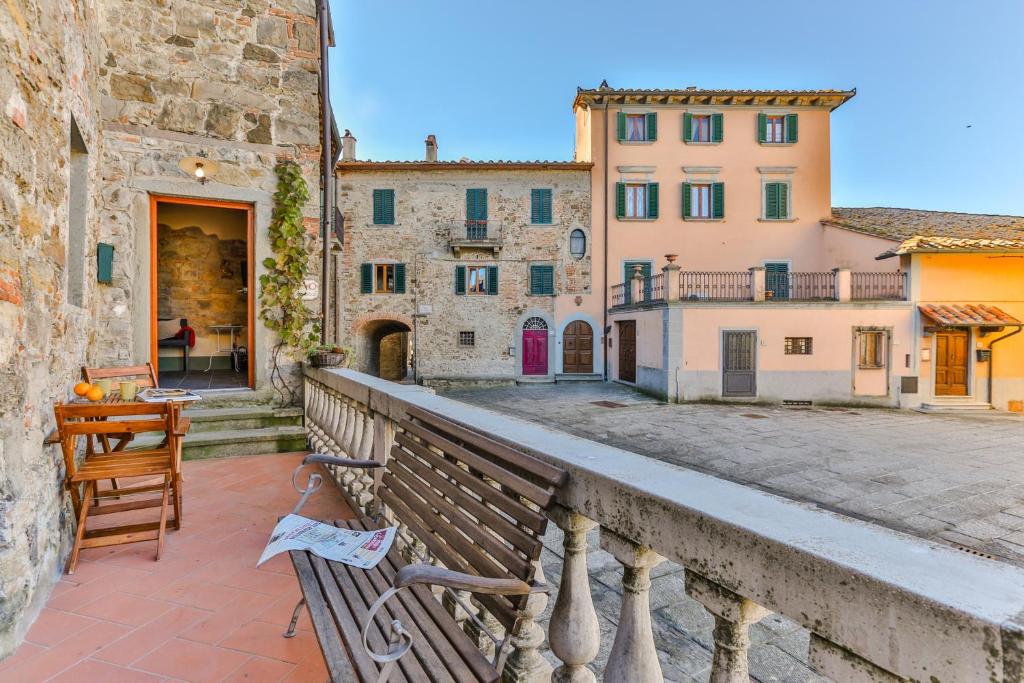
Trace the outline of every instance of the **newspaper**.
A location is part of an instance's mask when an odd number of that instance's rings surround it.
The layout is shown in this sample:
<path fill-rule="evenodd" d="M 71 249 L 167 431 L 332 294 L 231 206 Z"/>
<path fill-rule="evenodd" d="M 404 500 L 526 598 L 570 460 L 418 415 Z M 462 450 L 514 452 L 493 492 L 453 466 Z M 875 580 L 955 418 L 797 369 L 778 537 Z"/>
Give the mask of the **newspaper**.
<path fill-rule="evenodd" d="M 264 551 L 258 562 L 258 566 L 281 552 L 293 550 L 305 550 L 325 559 L 340 562 L 363 569 L 373 569 L 386 554 L 394 541 L 396 526 L 370 531 L 358 531 L 340 528 L 298 515 L 289 514 L 278 522 Z"/>

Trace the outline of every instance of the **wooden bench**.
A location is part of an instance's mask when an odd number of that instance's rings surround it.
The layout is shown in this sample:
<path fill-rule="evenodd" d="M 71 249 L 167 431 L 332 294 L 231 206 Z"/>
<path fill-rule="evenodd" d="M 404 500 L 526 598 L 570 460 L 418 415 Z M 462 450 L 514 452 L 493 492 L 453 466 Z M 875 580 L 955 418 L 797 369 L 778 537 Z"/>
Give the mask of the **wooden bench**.
<path fill-rule="evenodd" d="M 376 515 L 334 524 L 361 531 L 399 524 L 400 534 L 384 561 L 370 571 L 324 560 L 308 552 L 294 551 L 290 554 L 304 597 L 297 606 L 286 637 L 292 635 L 302 606 L 307 605 L 332 681 L 379 681 L 382 674 L 390 681 L 497 681 L 508 649 L 508 635 L 515 632 L 530 594 L 547 588 L 534 582 L 535 564 L 539 559 L 548 519 L 541 513 L 552 505 L 555 493 L 568 476 L 564 471 L 424 410 L 410 407 L 400 426 L 375 497 Z M 495 644 L 495 657 L 489 660 L 438 600 L 430 586 L 440 586 L 455 599 L 463 600 L 455 591 L 470 591 L 504 629 L 505 637 L 490 635 Z M 412 640 L 410 650 L 393 665 L 374 660 L 363 647 L 364 640 L 377 655 L 396 651 L 395 619 Z M 300 467 L 314 463 L 359 468 L 381 467 L 383 463 L 311 454 Z M 417 541 L 405 547 L 417 555 L 417 563 L 407 564 L 399 550 L 404 528 Z M 386 601 L 370 624 L 367 617 L 377 599 L 392 588 L 405 588 Z M 299 507 L 319 485 L 319 475 L 311 475 Z"/>

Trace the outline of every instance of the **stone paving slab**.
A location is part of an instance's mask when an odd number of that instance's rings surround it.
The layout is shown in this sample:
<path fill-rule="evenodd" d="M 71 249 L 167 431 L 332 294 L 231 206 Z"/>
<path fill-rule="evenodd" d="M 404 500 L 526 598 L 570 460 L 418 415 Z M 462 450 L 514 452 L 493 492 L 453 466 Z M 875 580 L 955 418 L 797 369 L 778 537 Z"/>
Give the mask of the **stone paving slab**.
<path fill-rule="evenodd" d="M 619 384 L 591 383 L 449 390 L 446 396 L 750 486 L 856 518 L 1024 566 L 1024 418 L 1009 414 L 990 413 L 965 415 L 929 414 L 889 409 L 793 408 L 752 404 L 665 404 Z M 597 401 L 610 401 L 624 406 L 611 409 L 593 404 Z"/>

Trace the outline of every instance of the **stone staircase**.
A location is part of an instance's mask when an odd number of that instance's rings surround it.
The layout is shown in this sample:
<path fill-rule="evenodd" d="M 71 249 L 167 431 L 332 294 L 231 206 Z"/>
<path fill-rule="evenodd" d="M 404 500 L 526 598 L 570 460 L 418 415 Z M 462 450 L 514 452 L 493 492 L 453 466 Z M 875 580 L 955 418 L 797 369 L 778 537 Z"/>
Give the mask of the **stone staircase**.
<path fill-rule="evenodd" d="M 183 459 L 190 460 L 232 456 L 301 451 L 306 449 L 306 436 L 302 421 L 303 413 L 302 408 L 275 408 L 268 405 L 250 404 L 225 407 L 205 407 L 185 410 L 183 414 L 191 419 L 191 428 L 183 443 Z M 152 437 L 139 437 L 134 445 L 148 444 Z"/>

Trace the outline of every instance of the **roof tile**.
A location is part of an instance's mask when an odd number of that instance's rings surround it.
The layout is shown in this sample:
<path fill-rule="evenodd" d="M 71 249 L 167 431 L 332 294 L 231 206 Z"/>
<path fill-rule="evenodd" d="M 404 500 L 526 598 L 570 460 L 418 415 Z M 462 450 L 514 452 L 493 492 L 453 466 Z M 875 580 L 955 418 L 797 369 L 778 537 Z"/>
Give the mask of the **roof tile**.
<path fill-rule="evenodd" d="M 996 307 L 983 304 L 921 304 L 918 309 L 926 317 L 943 327 L 951 326 L 996 327 L 1008 325 L 1022 325 L 1020 321 Z"/>
<path fill-rule="evenodd" d="M 961 213 L 882 207 L 847 208 L 833 207 L 831 219 L 823 220 L 824 224 L 874 235 L 896 241 L 904 241 L 916 236 L 926 235 L 932 238 L 1024 240 L 1024 217 L 1018 216 Z"/>

